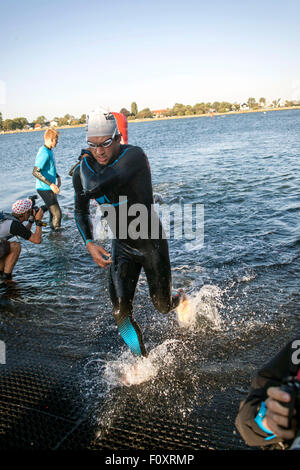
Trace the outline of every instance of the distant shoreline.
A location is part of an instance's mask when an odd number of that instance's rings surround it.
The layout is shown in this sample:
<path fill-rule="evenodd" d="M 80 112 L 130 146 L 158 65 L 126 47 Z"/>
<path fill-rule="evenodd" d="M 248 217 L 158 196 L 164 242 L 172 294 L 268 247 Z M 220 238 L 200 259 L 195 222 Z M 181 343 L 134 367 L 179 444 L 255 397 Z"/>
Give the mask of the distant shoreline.
<path fill-rule="evenodd" d="M 224 116 L 229 115 L 243 114 L 252 113 L 265 113 L 275 111 L 293 110 L 300 109 L 300 106 L 293 106 L 291 107 L 267 108 L 256 110 L 248 110 L 232 111 L 221 113 L 213 113 L 212 117 L 224 115 Z M 128 124 L 133 123 L 141 122 L 160 121 L 176 119 L 194 118 L 205 117 L 210 117 L 212 113 L 207 113 L 203 114 L 178 116 L 163 117 L 153 118 L 146 118 L 142 119 L 128 120 Z M 0 131 L 0 135 L 14 134 L 18 133 L 37 132 L 44 131 L 48 128 L 44 128 L 32 129 L 22 129 L 7 131 Z M 76 125 L 56 126 L 55 125 L 54 129 L 64 129 L 85 127 L 87 124 L 80 124 Z"/>

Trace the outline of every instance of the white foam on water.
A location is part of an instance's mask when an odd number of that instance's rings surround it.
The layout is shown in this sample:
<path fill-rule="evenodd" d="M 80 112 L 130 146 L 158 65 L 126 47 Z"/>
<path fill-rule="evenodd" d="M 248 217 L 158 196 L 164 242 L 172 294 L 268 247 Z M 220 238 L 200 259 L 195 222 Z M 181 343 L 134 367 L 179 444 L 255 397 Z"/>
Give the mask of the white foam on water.
<path fill-rule="evenodd" d="M 221 327 L 221 318 L 219 312 L 219 310 L 222 305 L 221 298 L 222 292 L 219 287 L 212 285 L 204 285 L 199 291 L 189 296 L 188 296 L 188 305 L 181 311 L 180 307 L 177 312 L 177 320 L 180 326 L 193 330 L 197 329 L 197 325 L 203 320 L 207 320 L 213 328 L 220 329 Z"/>
<path fill-rule="evenodd" d="M 250 275 L 245 275 L 240 278 L 238 278 L 238 282 L 249 282 L 255 279 L 256 277 L 256 275 L 254 274 L 248 274 Z"/>
<path fill-rule="evenodd" d="M 121 386 L 119 385 L 128 386 L 137 385 L 148 381 L 154 379 L 162 368 L 168 368 L 174 363 L 176 356 L 174 349 L 177 349 L 179 341 L 177 340 L 166 340 L 165 342 L 151 350 L 148 357 L 139 357 L 133 356 L 129 350 L 124 351 L 117 361 L 108 361 L 105 366 L 103 376 L 103 378 L 110 387 Z"/>

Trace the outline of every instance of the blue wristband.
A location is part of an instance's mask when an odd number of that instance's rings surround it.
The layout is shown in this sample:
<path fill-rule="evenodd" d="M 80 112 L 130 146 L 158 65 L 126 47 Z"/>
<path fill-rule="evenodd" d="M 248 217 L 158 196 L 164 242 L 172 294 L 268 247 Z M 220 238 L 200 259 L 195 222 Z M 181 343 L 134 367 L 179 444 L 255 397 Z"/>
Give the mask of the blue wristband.
<path fill-rule="evenodd" d="M 254 420 L 259 427 L 266 433 L 270 435 L 271 436 L 266 437 L 265 440 L 270 440 L 277 437 L 276 436 L 272 431 L 271 431 L 264 426 L 263 421 L 263 420 L 266 415 L 267 408 L 265 402 L 263 402 L 262 401 L 261 406 L 255 419 Z"/>
<path fill-rule="evenodd" d="M 86 240 L 85 245 L 86 247 L 89 242 L 93 242 L 93 240 L 90 239 Z"/>

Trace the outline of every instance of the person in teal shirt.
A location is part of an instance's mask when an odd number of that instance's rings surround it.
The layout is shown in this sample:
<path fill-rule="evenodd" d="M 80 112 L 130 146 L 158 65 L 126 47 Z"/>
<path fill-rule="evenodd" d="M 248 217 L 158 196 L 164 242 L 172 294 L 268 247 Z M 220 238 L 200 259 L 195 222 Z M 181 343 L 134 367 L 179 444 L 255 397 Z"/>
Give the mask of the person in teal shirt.
<path fill-rule="evenodd" d="M 41 196 L 49 210 L 51 227 L 55 230 L 60 229 L 62 214 L 56 195 L 60 193 L 61 179 L 56 170 L 56 166 L 53 151 L 57 144 L 59 136 L 59 132 L 54 129 L 47 129 L 44 135 L 44 145 L 39 150 L 37 154 L 33 171 L 33 174 L 36 178 L 36 189 L 39 195 Z"/>

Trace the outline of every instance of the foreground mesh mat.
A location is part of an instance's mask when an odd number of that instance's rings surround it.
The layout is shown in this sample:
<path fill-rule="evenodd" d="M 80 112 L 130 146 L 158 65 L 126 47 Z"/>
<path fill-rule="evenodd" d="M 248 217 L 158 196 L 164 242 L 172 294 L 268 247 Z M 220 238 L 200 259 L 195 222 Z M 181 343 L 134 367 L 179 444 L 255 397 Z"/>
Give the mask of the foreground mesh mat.
<path fill-rule="evenodd" d="M 95 435 L 91 442 L 87 443 L 86 436 L 93 437 L 89 423 L 83 422 L 62 442 L 60 449 L 73 450 L 75 442 L 80 443 L 80 447 L 99 450 L 108 449 L 116 451 L 121 450 L 182 450 L 186 449 L 197 450 L 217 449 L 222 450 L 249 449 L 239 437 L 234 428 L 232 416 L 233 408 L 228 407 L 229 416 L 224 417 L 224 409 L 220 417 L 220 409 L 216 411 L 214 402 L 210 409 L 206 409 L 203 415 L 185 422 L 174 420 L 170 421 L 159 416 L 152 415 L 135 410 L 128 404 L 121 417 L 107 427 L 103 425 L 101 429 L 94 428 Z"/>
<path fill-rule="evenodd" d="M 220 407 L 215 408 L 216 402 L 212 402 L 211 406 L 206 409 L 196 417 L 192 417 L 187 421 L 182 421 L 174 419 L 171 421 L 158 416 L 146 414 L 144 411 L 140 412 L 134 411 L 129 405 L 124 411 L 124 415 L 116 422 L 110 426 L 109 430 L 100 431 L 100 437 L 92 443 L 94 448 L 108 448 L 114 450 L 122 449 L 125 450 L 135 449 L 142 450 L 169 450 L 171 451 L 189 449 L 193 450 L 216 449 L 222 450 L 231 449 L 246 449 L 245 445 L 239 438 L 234 431 L 233 416 L 234 407 L 229 405 L 227 411 L 231 414 L 226 417 L 223 409 L 220 417 Z M 226 399 L 223 395 L 222 400 Z"/>
<path fill-rule="evenodd" d="M 116 386 L 102 390 L 103 382 L 98 370 L 86 367 L 94 353 L 97 357 L 99 350 L 109 351 L 109 344 L 90 343 L 82 353 L 70 346 L 69 342 L 54 334 L 31 327 L 30 322 L 22 324 L 22 329 L 10 319 L 1 327 L 1 335 L 7 346 L 7 364 L 0 364 L 0 450 L 21 449 L 104 450 L 181 450 L 185 449 L 198 450 L 211 449 L 222 450 L 249 449 L 241 439 L 234 425 L 240 401 L 246 396 L 250 378 L 265 359 L 272 356 L 285 341 L 276 333 L 265 342 L 261 341 L 258 348 L 258 332 L 247 338 L 247 342 L 239 341 L 238 348 L 230 341 L 218 344 L 216 335 L 206 342 L 200 358 L 196 357 L 197 369 L 191 369 L 192 361 L 184 362 L 173 370 L 168 369 L 153 381 L 130 387 Z M 251 350 L 254 357 L 248 356 Z M 93 390 L 88 389 L 91 382 Z"/>
<path fill-rule="evenodd" d="M 19 449 L 99 449 L 127 450 L 132 449 L 167 449 L 171 450 L 190 449 L 240 449 L 246 447 L 234 430 L 233 422 L 240 398 L 220 392 L 215 394 L 211 401 L 186 419 L 165 417 L 163 410 L 148 411 L 146 406 L 136 406 L 134 394 L 130 389 L 122 387 L 115 389 L 105 403 L 97 401 L 87 407 L 81 392 L 81 379 L 82 361 L 71 361 L 59 355 L 45 355 L 21 350 L 14 352 L 10 351 L 8 364 L 0 366 L 0 450 Z M 111 403 L 118 412 L 111 411 Z"/>
<path fill-rule="evenodd" d="M 9 364 L 0 366 L 0 449 L 4 450 L 13 448 L 26 449 L 53 449 L 58 448 L 67 435 L 71 433 L 85 417 L 85 412 L 81 397 L 78 392 L 79 386 L 76 382 L 76 375 L 73 365 L 67 363 L 60 358 L 47 358 L 40 355 L 24 352 L 16 354 L 12 360 L 11 350 Z M 32 355 L 36 360 L 33 364 Z"/>

